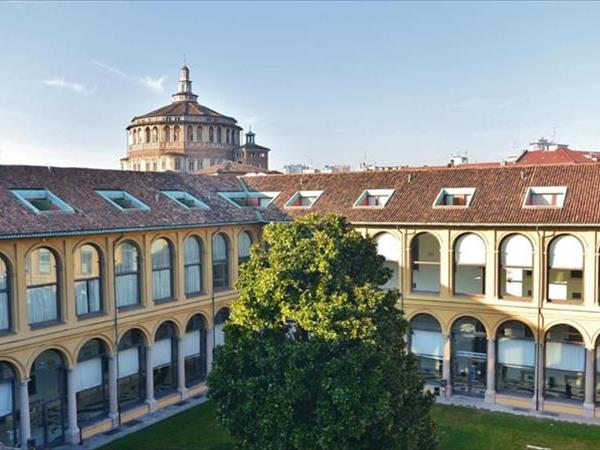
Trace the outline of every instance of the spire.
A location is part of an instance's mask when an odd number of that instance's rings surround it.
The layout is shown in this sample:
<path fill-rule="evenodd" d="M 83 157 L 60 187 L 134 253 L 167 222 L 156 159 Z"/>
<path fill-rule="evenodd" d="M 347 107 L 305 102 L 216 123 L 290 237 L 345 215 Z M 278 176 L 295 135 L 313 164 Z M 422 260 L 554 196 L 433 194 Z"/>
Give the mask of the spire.
<path fill-rule="evenodd" d="M 178 91 L 172 96 L 174 101 L 191 101 L 195 102 L 197 100 L 197 96 L 193 94 L 192 89 L 192 82 L 190 79 L 190 72 L 189 68 L 185 64 L 185 56 L 184 58 L 184 66 L 180 70 L 180 75 L 178 87 Z"/>

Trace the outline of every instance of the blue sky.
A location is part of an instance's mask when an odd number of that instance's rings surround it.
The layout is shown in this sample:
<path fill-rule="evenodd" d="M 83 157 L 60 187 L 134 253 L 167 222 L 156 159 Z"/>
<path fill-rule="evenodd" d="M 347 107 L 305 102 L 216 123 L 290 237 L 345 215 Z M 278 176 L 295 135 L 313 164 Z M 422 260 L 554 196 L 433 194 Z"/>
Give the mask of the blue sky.
<path fill-rule="evenodd" d="M 200 102 L 220 112 L 236 117 L 244 128 L 251 122 L 259 143 L 272 148 L 271 159 L 275 169 L 294 162 L 307 162 L 318 166 L 327 163 L 442 164 L 450 153 L 467 151 L 472 161 L 496 160 L 519 150 L 542 135 L 581 149 L 600 149 L 600 3 L 341 3 L 234 3 L 138 3 L 0 3 L 0 163 L 43 164 L 116 168 L 126 152 L 125 128 L 132 117 L 171 102 L 184 52 Z"/>

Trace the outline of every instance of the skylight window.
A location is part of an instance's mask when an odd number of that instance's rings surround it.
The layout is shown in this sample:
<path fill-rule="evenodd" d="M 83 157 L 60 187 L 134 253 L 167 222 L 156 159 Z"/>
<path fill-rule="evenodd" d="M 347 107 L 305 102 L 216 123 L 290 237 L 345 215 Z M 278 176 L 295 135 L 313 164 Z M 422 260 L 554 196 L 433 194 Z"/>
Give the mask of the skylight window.
<path fill-rule="evenodd" d="M 138 210 L 149 210 L 150 208 L 146 205 L 125 191 L 119 190 L 97 190 L 96 192 L 112 204 L 121 210 L 125 211 Z"/>
<path fill-rule="evenodd" d="M 219 192 L 219 194 L 237 207 L 246 208 L 246 207 L 253 208 L 267 208 L 279 194 L 279 192 L 253 192 Z"/>
<path fill-rule="evenodd" d="M 395 190 L 391 189 L 370 189 L 362 192 L 362 193 L 357 200 L 354 205 L 354 207 L 384 207 L 388 202 Z"/>
<path fill-rule="evenodd" d="M 324 191 L 298 191 L 291 197 L 285 205 L 285 208 L 311 208 L 321 195 Z"/>
<path fill-rule="evenodd" d="M 45 189 L 34 190 L 16 189 L 11 191 L 17 198 L 21 202 L 32 210 L 37 213 L 42 213 L 63 212 L 70 213 L 74 212 L 73 208 L 59 198 L 51 192 Z"/>
<path fill-rule="evenodd" d="M 553 187 L 549 186 L 544 187 L 529 187 L 526 193 L 524 204 L 523 207 L 530 207 L 534 208 L 538 207 L 563 208 L 566 196 L 567 188 L 566 186 Z"/>
<path fill-rule="evenodd" d="M 187 209 L 209 209 L 209 207 L 205 204 L 190 194 L 186 192 L 182 191 L 162 191 L 165 195 L 178 203 L 182 206 Z"/>
<path fill-rule="evenodd" d="M 475 192 L 475 188 L 443 188 L 438 195 L 434 203 L 433 207 L 469 207 Z"/>

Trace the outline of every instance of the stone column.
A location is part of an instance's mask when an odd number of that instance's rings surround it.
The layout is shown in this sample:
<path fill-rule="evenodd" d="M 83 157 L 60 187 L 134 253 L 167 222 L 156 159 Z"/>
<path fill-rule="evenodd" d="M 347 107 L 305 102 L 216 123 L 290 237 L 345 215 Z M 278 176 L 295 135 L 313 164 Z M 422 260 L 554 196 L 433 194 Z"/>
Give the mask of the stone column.
<path fill-rule="evenodd" d="M 492 337 L 487 339 L 487 359 L 486 382 L 485 401 L 489 403 L 495 403 L 496 391 L 495 392 L 496 378 L 496 351 L 495 338 Z"/>
<path fill-rule="evenodd" d="M 29 378 L 26 378 L 19 381 L 19 395 L 20 403 L 19 407 L 20 411 L 20 437 L 21 435 L 20 443 L 23 448 L 27 448 L 27 443 L 31 438 L 30 414 L 29 403 L 29 397 L 28 388 Z"/>
<path fill-rule="evenodd" d="M 146 354 L 146 392 L 146 403 L 150 411 L 153 411 L 155 402 L 154 393 L 153 367 L 152 354 L 152 345 L 145 348 Z"/>
<path fill-rule="evenodd" d="M 447 383 L 445 390 L 446 397 L 450 397 L 452 394 L 451 366 L 451 334 L 444 334 L 445 341 L 444 342 L 444 350 L 442 372 L 442 377 Z"/>
<path fill-rule="evenodd" d="M 118 398 L 118 394 L 117 385 L 118 381 L 117 368 L 117 354 L 108 356 L 108 377 L 109 411 L 109 416 L 113 422 L 113 426 L 117 426 L 119 421 Z"/>
<path fill-rule="evenodd" d="M 65 438 L 68 443 L 74 444 L 78 444 L 80 440 L 79 431 L 77 420 L 77 401 L 76 396 L 75 373 L 75 368 L 67 368 L 67 408 L 68 426 L 65 432 Z"/>
<path fill-rule="evenodd" d="M 594 397 L 595 385 L 595 366 L 594 368 L 595 348 L 586 349 L 585 369 L 585 394 L 583 408 L 584 406 L 584 414 L 588 417 L 594 417 L 595 409 L 595 401 Z"/>
<path fill-rule="evenodd" d="M 209 372 L 210 373 L 212 367 L 213 357 L 213 346 L 214 338 L 213 334 L 214 332 L 213 328 L 208 328 L 207 330 L 206 343 L 207 349 L 206 353 L 207 357 L 207 376 Z"/>
<path fill-rule="evenodd" d="M 184 343 L 184 339 L 181 337 L 177 337 L 177 363 L 178 385 L 178 390 L 183 400 L 187 397 L 187 390 L 185 380 L 185 366 Z"/>
<path fill-rule="evenodd" d="M 533 408 L 535 411 L 536 405 L 541 412 L 543 410 L 544 394 L 544 383 L 545 385 L 544 374 L 545 348 L 543 341 L 536 344 L 537 353 L 536 362 L 535 360 L 536 368 L 535 375 L 535 392 L 532 401 L 532 410 Z"/>

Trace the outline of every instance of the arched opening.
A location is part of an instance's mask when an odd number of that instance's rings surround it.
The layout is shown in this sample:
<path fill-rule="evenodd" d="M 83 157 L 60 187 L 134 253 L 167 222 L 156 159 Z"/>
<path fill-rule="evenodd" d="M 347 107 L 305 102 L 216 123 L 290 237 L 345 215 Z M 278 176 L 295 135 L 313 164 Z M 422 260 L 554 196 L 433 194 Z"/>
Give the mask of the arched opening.
<path fill-rule="evenodd" d="M 19 417 L 18 408 L 19 402 L 16 372 L 11 364 L 6 362 L 0 361 L 0 448 L 3 444 L 6 446 L 16 446 L 19 442 L 18 432 L 19 428 Z"/>
<path fill-rule="evenodd" d="M 165 142 L 169 142 L 170 140 L 170 130 L 169 126 L 165 126 L 163 129 L 163 137 Z"/>
<path fill-rule="evenodd" d="M 214 129 L 211 125 L 211 127 L 209 127 L 209 141 L 210 143 L 214 143 Z"/>
<path fill-rule="evenodd" d="M 523 235 L 516 234 L 506 237 L 502 242 L 500 248 L 500 296 L 504 298 L 508 297 L 517 298 L 532 298 L 533 268 L 533 248 L 531 242 Z"/>
<path fill-rule="evenodd" d="M 145 341 L 143 333 L 137 329 L 133 329 L 126 332 L 120 340 L 118 346 L 118 398 L 120 408 L 125 410 L 134 407 L 144 401 L 146 397 L 145 380 Z"/>
<path fill-rule="evenodd" d="M 569 325 L 560 325 L 553 326 L 546 334 L 545 346 L 544 397 L 550 399 L 570 400 L 583 402 L 584 396 L 585 348 L 582 336 L 577 329 Z"/>
<path fill-rule="evenodd" d="M 101 294 L 102 284 L 101 261 L 99 251 L 92 245 L 86 244 L 77 248 L 74 255 L 74 281 L 77 316 L 84 316 L 88 314 L 98 313 L 102 311 L 102 298 Z"/>
<path fill-rule="evenodd" d="M 197 141 L 202 142 L 204 139 L 203 134 L 203 130 L 202 126 L 197 126 L 196 131 L 196 137 Z"/>
<path fill-rule="evenodd" d="M 153 143 L 158 142 L 158 129 L 155 125 L 152 129 L 152 141 Z"/>
<path fill-rule="evenodd" d="M 251 233 L 247 231 L 242 231 L 238 236 L 238 266 L 246 262 L 250 259 L 250 252 L 252 244 L 252 237 Z"/>
<path fill-rule="evenodd" d="M 221 127 L 217 127 L 217 143 L 222 143 L 222 131 Z"/>
<path fill-rule="evenodd" d="M 228 129 L 226 129 L 226 143 L 230 144 L 230 130 Z"/>
<path fill-rule="evenodd" d="M 411 241 L 411 265 L 412 287 L 412 292 L 436 293 L 440 293 L 440 246 L 439 242 L 435 236 L 429 233 L 420 233 Z"/>
<path fill-rule="evenodd" d="M 582 244 L 578 239 L 571 235 L 562 235 L 552 240 L 549 247 L 548 258 L 548 274 L 547 295 L 548 301 L 555 302 L 565 301 L 580 302 L 583 300 L 583 286 L 584 252 Z"/>
<path fill-rule="evenodd" d="M 137 133 L 137 143 L 140 144 L 144 141 L 143 140 L 142 129 L 140 128 Z"/>
<path fill-rule="evenodd" d="M 115 287 L 116 303 L 118 307 L 134 305 L 141 303 L 140 294 L 140 276 L 139 251 L 137 245 L 130 241 L 125 241 L 117 246 L 115 250 L 114 260 L 115 272 Z"/>
<path fill-rule="evenodd" d="M 521 322 L 512 320 L 503 323 L 498 329 L 496 335 L 497 356 L 496 371 L 496 388 L 497 392 L 529 396 L 533 395 L 535 387 L 535 342 L 533 334 L 529 327 Z"/>
<path fill-rule="evenodd" d="M 79 424 L 88 424 L 103 418 L 107 417 L 109 409 L 108 374 L 108 354 L 106 345 L 101 339 L 92 339 L 84 344 L 79 352 L 77 364 L 75 371 L 76 377 L 77 416 Z"/>
<path fill-rule="evenodd" d="M 487 337 L 485 328 L 481 322 L 475 318 L 471 317 L 462 317 L 453 323 L 451 335 L 452 364 L 451 362 L 453 392 L 457 393 L 479 397 L 484 397 L 486 386 L 487 346 Z"/>
<path fill-rule="evenodd" d="M 0 254 L 0 332 L 10 331 L 12 325 L 11 316 L 11 288 L 9 266 L 6 259 Z"/>
<path fill-rule="evenodd" d="M 213 288 L 218 289 L 224 289 L 229 287 L 229 246 L 227 237 L 222 233 L 218 233 L 213 236 L 212 241 L 212 262 L 213 284 Z"/>
<path fill-rule="evenodd" d="M 57 350 L 47 350 L 38 356 L 34 362 L 32 367 L 28 389 L 29 391 L 31 434 L 37 446 L 46 447 L 52 447 L 63 443 L 66 426 L 67 409 L 66 398 L 66 366 L 62 355 Z"/>
<path fill-rule="evenodd" d="M 159 238 L 153 242 L 151 247 L 152 269 L 153 297 L 154 301 L 168 300 L 173 298 L 173 266 L 171 245 L 165 238 Z"/>
<path fill-rule="evenodd" d="M 185 376 L 186 388 L 203 382 L 206 378 L 207 372 L 206 323 L 203 315 L 197 314 L 192 317 L 189 321 L 186 328 L 186 333 L 183 340 L 185 363 Z"/>
<path fill-rule="evenodd" d="M 144 135 L 145 139 L 144 138 L 145 143 L 150 143 L 151 139 L 150 128 L 148 127 L 146 127 L 144 131 Z"/>
<path fill-rule="evenodd" d="M 224 307 L 219 310 L 214 319 L 215 341 L 214 343 L 215 347 L 218 346 L 223 345 L 225 340 L 224 329 L 224 324 L 228 321 L 230 314 L 230 308 Z"/>
<path fill-rule="evenodd" d="M 57 321 L 60 317 L 58 272 L 57 267 L 57 260 L 53 251 L 48 248 L 42 247 L 31 252 L 28 256 L 26 262 L 26 274 L 28 315 L 29 325 Z"/>
<path fill-rule="evenodd" d="M 194 136 L 193 127 L 189 125 L 187 127 L 187 140 L 191 142 L 194 141 Z"/>
<path fill-rule="evenodd" d="M 190 297 L 195 296 L 203 292 L 203 272 L 202 268 L 203 256 L 203 245 L 201 240 L 195 236 L 188 236 L 184 242 L 184 282 L 185 296 Z"/>
<path fill-rule="evenodd" d="M 454 249 L 455 262 L 454 267 L 454 294 L 461 295 L 481 295 L 485 293 L 485 267 L 486 249 L 485 244 L 481 237 L 472 233 L 461 235 L 457 240 Z"/>
<path fill-rule="evenodd" d="M 154 380 L 154 392 L 155 398 L 160 398 L 174 391 L 177 387 L 177 334 L 175 326 L 172 322 L 168 321 L 161 324 L 155 335 L 155 339 L 152 351 L 153 374 Z"/>
<path fill-rule="evenodd" d="M 410 347 L 411 351 L 416 357 L 419 371 L 425 378 L 426 384 L 439 387 L 442 376 L 442 367 L 444 347 L 444 337 L 439 322 L 432 316 L 428 314 L 418 314 L 410 320 L 411 335 L 410 336 Z"/>
<path fill-rule="evenodd" d="M 386 268 L 390 269 L 392 273 L 390 279 L 381 287 L 384 289 L 398 288 L 399 266 L 399 258 L 401 254 L 400 241 L 395 236 L 390 233 L 384 233 L 379 234 L 374 238 L 377 246 L 377 253 L 385 258 L 384 265 Z"/>

